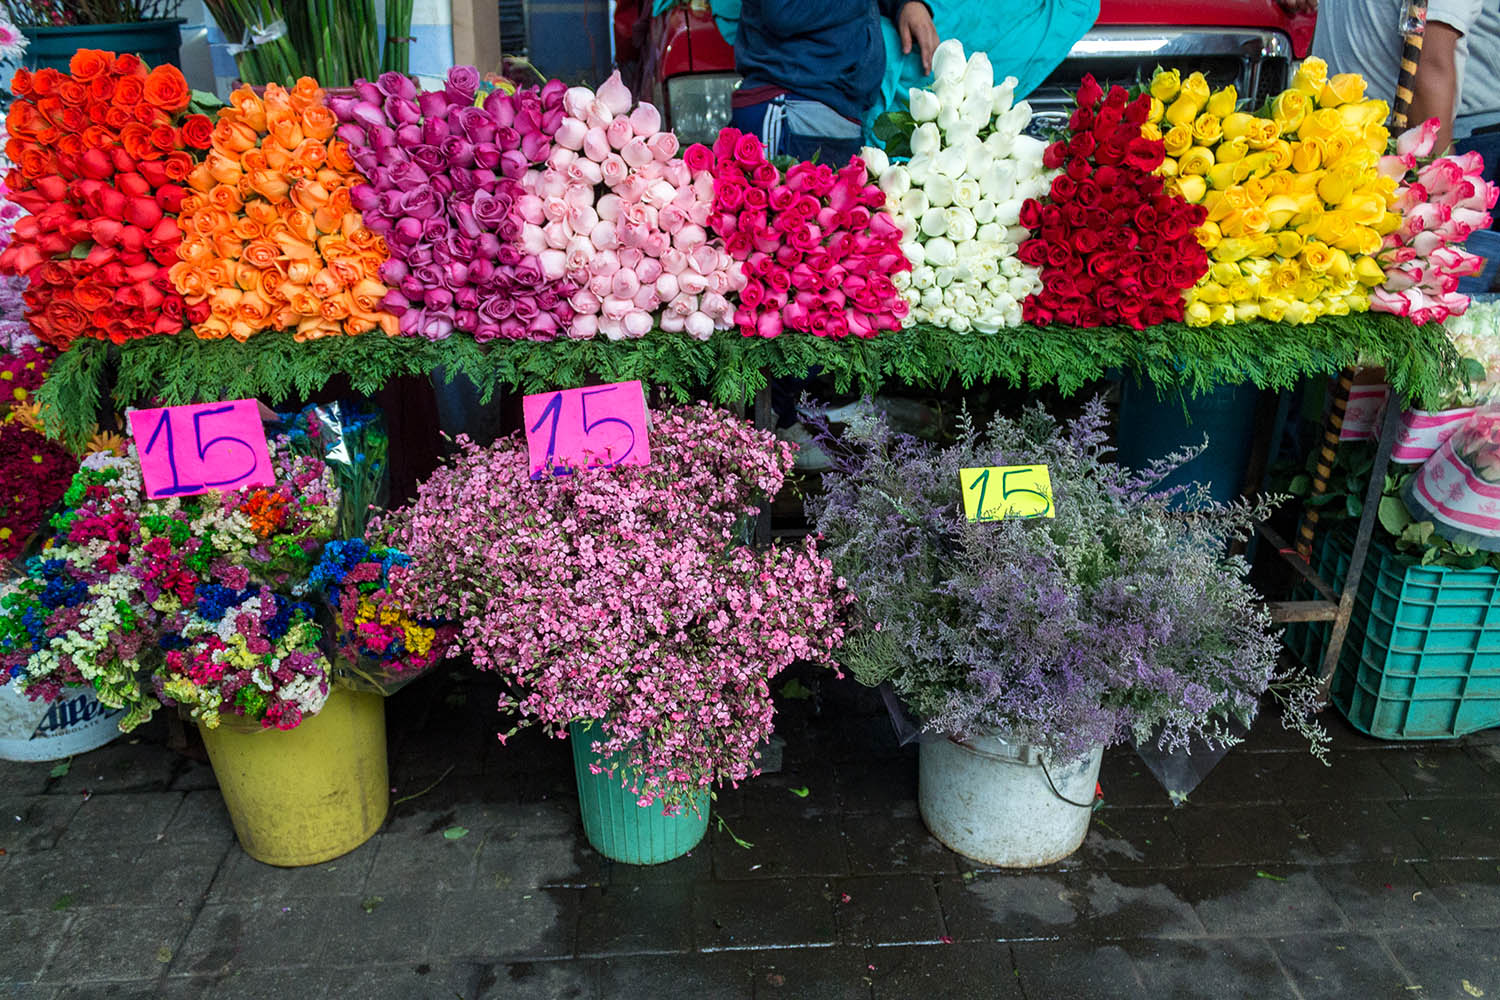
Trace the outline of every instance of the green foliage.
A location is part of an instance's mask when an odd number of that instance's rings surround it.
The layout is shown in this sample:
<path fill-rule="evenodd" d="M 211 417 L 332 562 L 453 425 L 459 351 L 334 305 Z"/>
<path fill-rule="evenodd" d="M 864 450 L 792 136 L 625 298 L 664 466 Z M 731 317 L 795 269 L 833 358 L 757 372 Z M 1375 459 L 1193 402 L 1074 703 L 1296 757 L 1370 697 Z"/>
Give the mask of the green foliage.
<path fill-rule="evenodd" d="M 888 155 L 892 157 L 911 157 L 910 138 L 917 124 L 908 110 L 887 111 L 877 118 L 873 128 L 874 135 L 883 145 Z"/>
<path fill-rule="evenodd" d="M 1315 324 L 1294 327 L 1263 321 L 1207 328 L 1170 324 L 1139 331 L 1120 326 L 1091 329 L 1022 326 L 993 335 L 961 334 L 922 325 L 867 340 L 832 340 L 793 333 L 765 341 L 725 330 L 704 343 L 662 331 L 631 341 L 499 342 L 481 345 L 462 335 L 438 342 L 373 335 L 298 343 L 286 334 L 263 334 L 246 341 L 208 341 L 189 336 L 151 337 L 118 347 L 81 340 L 59 358 L 39 393 L 48 432 L 75 443 L 85 436 L 106 393 L 118 407 L 256 397 L 274 405 L 311 394 L 333 376 L 346 375 L 356 393 L 369 394 L 400 375 L 468 376 L 489 396 L 498 388 L 531 392 L 637 378 L 681 402 L 700 394 L 722 404 L 746 403 L 773 378 L 822 369 L 840 392 L 874 393 L 885 381 L 936 388 L 955 378 L 966 388 L 988 381 L 1029 388 L 1052 386 L 1069 395 L 1116 368 L 1151 382 L 1161 390 L 1197 396 L 1227 384 L 1252 383 L 1262 388 L 1290 388 L 1305 377 L 1328 375 L 1361 362 L 1383 364 L 1399 398 L 1418 401 L 1441 396 L 1457 378 L 1459 360 L 1437 323 L 1419 327 L 1402 318 L 1379 314 L 1325 317 Z"/>

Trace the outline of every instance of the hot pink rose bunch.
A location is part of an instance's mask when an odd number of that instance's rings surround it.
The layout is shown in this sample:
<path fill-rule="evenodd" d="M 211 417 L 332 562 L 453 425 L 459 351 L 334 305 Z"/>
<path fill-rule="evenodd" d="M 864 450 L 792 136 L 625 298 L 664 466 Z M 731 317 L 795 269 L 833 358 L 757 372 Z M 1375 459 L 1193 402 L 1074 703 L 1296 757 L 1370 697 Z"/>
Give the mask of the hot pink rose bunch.
<path fill-rule="evenodd" d="M 735 313 L 728 296 L 743 286 L 742 267 L 726 253 L 723 240 L 710 237 L 705 228 L 712 210 L 713 178 L 705 173 L 695 176 L 679 156 L 677 136 L 663 129 L 659 111 L 647 102 L 635 106 L 617 71 L 595 92 L 585 87 L 569 88 L 563 96 L 563 116 L 544 169 L 529 171 L 524 177 L 525 194 L 516 205 L 524 224 L 520 238 L 527 253 L 536 255 L 546 279 L 573 282 L 578 288 L 568 301 L 576 314 L 569 335 L 580 340 L 602 334 L 611 339 L 639 338 L 656 327 L 706 340 L 717 329 L 729 329 Z"/>
<path fill-rule="evenodd" d="M 710 172 L 713 179 L 713 202 L 708 231 L 725 239 L 730 257 L 744 262 L 745 279 L 734 320 L 744 336 L 775 337 L 786 328 L 831 337 L 872 337 L 881 331 L 898 329 L 909 307 L 891 280 L 891 274 L 912 268 L 901 249 L 902 231 L 886 211 L 884 191 L 869 182 L 865 163 L 857 156 L 841 169 L 803 161 L 790 167 L 784 175 L 768 161 L 759 139 L 731 128 L 722 130 L 712 149 L 695 144 L 683 156 L 693 173 Z"/>
<path fill-rule="evenodd" d="M 1432 119 L 1398 137 L 1396 154 L 1382 158 L 1381 172 L 1400 181 L 1395 208 L 1402 213 L 1402 227 L 1386 236 L 1380 258 L 1387 280 L 1371 292 L 1371 310 L 1407 316 L 1418 325 L 1465 313 L 1470 299 L 1457 291 L 1459 278 L 1480 273 L 1483 260 L 1459 246 L 1475 231 L 1487 229 L 1492 221 L 1489 211 L 1495 206 L 1499 190 L 1481 177 L 1484 165 L 1478 152 L 1430 159 L 1439 122 Z"/>

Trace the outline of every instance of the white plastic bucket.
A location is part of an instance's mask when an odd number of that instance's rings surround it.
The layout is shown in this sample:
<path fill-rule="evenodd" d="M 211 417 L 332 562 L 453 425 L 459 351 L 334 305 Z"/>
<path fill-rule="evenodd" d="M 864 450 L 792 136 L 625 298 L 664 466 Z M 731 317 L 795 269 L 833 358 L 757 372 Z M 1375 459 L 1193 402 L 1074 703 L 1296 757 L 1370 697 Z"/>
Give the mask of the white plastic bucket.
<path fill-rule="evenodd" d="M 1023 868 L 1048 864 L 1066 857 L 1080 846 L 1087 832 L 1104 748 L 1095 748 L 1086 758 L 1062 768 L 1045 762 L 1035 747 L 1010 743 L 992 734 L 961 742 L 951 738 L 920 744 L 918 804 L 924 822 L 935 838 L 962 855 L 995 866 Z"/>
<path fill-rule="evenodd" d="M 100 703 L 89 688 L 67 687 L 56 701 L 32 701 L 11 683 L 0 687 L 0 759 L 27 762 L 57 760 L 98 748 L 120 734 L 116 721 L 125 709 L 110 709 Z"/>

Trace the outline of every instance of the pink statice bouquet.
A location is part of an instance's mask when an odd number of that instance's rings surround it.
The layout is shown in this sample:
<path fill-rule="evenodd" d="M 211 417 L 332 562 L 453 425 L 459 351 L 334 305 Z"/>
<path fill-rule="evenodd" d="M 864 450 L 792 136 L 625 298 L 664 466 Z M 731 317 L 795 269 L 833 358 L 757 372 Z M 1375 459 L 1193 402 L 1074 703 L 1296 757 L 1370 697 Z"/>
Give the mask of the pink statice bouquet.
<path fill-rule="evenodd" d="M 738 543 L 737 524 L 781 488 L 792 463 L 791 447 L 722 410 L 700 405 L 653 412 L 650 465 L 591 469 L 533 483 L 524 439 L 512 436 L 484 448 L 460 438 L 461 451 L 421 486 L 417 500 L 373 528 L 412 559 L 392 588 L 414 617 L 458 622 L 457 648 L 511 683 L 499 707 L 562 738 L 571 722 L 597 721 L 595 752 L 624 761 L 621 778 L 644 806 L 657 802 L 675 812 L 718 781 L 736 783 L 758 772 L 756 747 L 773 728 L 769 680 L 797 659 L 832 666 L 843 637 L 842 608 L 853 599 L 812 543 L 758 549 Z"/>

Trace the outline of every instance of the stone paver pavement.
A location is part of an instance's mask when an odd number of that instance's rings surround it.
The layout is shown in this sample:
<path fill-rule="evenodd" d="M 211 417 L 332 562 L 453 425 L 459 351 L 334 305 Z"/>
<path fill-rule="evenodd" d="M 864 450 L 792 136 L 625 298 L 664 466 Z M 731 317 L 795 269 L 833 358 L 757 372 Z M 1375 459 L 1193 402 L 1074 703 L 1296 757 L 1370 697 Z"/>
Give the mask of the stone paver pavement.
<path fill-rule="evenodd" d="M 238 849 L 209 767 L 167 748 L 161 723 L 73 761 L 67 775 L 51 777 L 51 765 L 0 765 L 0 997 L 54 1000 L 93 998 L 666 998 L 1060 998 L 1500 998 L 1500 730 L 1449 743 L 1391 744 L 1360 737 L 1329 712 L 1336 739 L 1331 770 L 1315 763 L 1271 717 L 1221 762 L 1183 807 L 1176 809 L 1132 750 L 1110 752 L 1101 779 L 1105 797 L 1082 851 L 1058 866 L 1027 872 L 990 871 L 948 851 L 927 835 L 917 814 L 915 750 L 897 747 L 871 696 L 847 682 L 816 682 L 817 698 L 786 701 L 778 727 L 786 742 L 782 770 L 722 794 L 708 840 L 689 857 L 654 869 L 614 865 L 587 848 L 578 821 L 568 746 L 530 733 L 501 748 L 491 680 L 456 671 L 415 683 L 389 702 L 393 794 L 399 802 L 382 832 L 352 854 L 310 869 L 280 870 L 253 862 Z"/>

